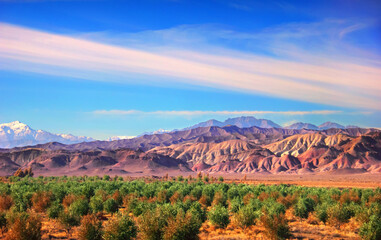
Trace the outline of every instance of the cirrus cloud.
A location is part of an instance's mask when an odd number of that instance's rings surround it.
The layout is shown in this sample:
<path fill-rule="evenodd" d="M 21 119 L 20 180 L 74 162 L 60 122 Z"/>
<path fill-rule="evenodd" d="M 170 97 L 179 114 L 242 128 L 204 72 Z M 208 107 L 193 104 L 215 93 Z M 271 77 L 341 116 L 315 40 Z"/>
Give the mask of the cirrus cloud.
<path fill-rule="evenodd" d="M 163 111 L 151 111 L 129 110 L 119 110 L 113 109 L 115 110 L 96 110 L 90 113 L 97 115 L 161 115 L 184 116 L 208 115 L 235 115 L 239 116 L 246 115 L 261 115 L 265 114 L 286 115 L 322 115 L 337 114 L 342 113 L 342 111 L 336 110 L 325 110 L 303 111 L 196 111 L 198 110 L 192 111 L 183 110 Z"/>
<path fill-rule="evenodd" d="M 367 63 L 366 56 L 354 62 L 345 59 L 335 60 L 322 56 L 315 57 L 305 53 L 291 49 L 282 49 L 283 52 L 289 52 L 298 60 L 282 59 L 250 53 L 239 53 L 224 49 L 218 54 L 205 53 L 194 49 L 186 51 L 180 48 L 176 48 L 169 51 L 154 51 L 118 46 L 87 40 L 29 29 L 0 22 L 0 69 L 37 72 L 41 73 L 82 78 L 96 81 L 128 83 L 135 82 L 143 84 L 157 83 L 172 81 L 179 85 L 188 84 L 256 94 L 260 94 L 303 101 L 344 107 L 370 109 L 381 109 L 381 77 L 381 68 Z M 349 31 L 356 31 L 355 26 Z"/>

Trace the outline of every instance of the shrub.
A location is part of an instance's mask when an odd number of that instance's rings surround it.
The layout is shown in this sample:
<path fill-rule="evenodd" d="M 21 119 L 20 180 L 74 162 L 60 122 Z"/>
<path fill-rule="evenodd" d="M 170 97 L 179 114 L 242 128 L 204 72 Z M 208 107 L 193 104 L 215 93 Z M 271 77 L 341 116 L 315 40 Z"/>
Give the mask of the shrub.
<path fill-rule="evenodd" d="M 92 186 L 86 185 L 82 188 L 82 189 L 81 193 L 88 199 L 90 199 L 93 195 L 94 197 L 94 188 Z"/>
<path fill-rule="evenodd" d="M 220 228 L 224 228 L 230 223 L 228 210 L 224 207 L 220 205 L 216 205 L 218 206 L 215 206 L 209 211 L 208 216 L 209 219 L 213 225 Z"/>
<path fill-rule="evenodd" d="M 43 212 L 50 206 L 52 197 L 52 193 L 51 192 L 47 192 L 37 191 L 39 192 L 34 193 L 31 200 L 34 210 L 38 212 Z"/>
<path fill-rule="evenodd" d="M 26 169 L 23 171 L 20 167 L 13 175 L 13 176 L 20 177 L 20 178 L 27 177 L 27 176 L 32 177 L 34 174 L 31 167 Z"/>
<path fill-rule="evenodd" d="M 193 188 L 190 193 L 190 195 L 197 199 L 201 199 L 200 198 L 202 195 L 202 188 L 198 186 L 194 188 Z"/>
<path fill-rule="evenodd" d="M 297 197 L 294 193 L 293 195 L 288 195 L 284 197 L 282 196 L 277 199 L 278 202 L 282 204 L 287 208 L 289 208 L 296 203 Z"/>
<path fill-rule="evenodd" d="M 328 212 L 327 214 L 328 205 L 326 204 L 321 204 L 316 207 L 316 217 L 321 221 L 324 223 L 326 223 L 328 218 Z"/>
<path fill-rule="evenodd" d="M 101 240 L 102 238 L 102 225 L 101 221 L 99 221 L 95 215 L 87 215 L 82 218 L 80 225 L 78 229 L 78 239 L 81 240 Z"/>
<path fill-rule="evenodd" d="M 285 214 L 286 209 L 285 206 L 273 200 L 269 200 L 264 202 L 263 203 L 263 207 L 264 211 L 266 211 L 268 215 L 273 216 L 271 215 L 276 215 Z M 260 201 L 255 203 L 256 204 L 259 206 L 261 206 L 262 205 Z M 254 205 L 254 202 L 253 203 Z"/>
<path fill-rule="evenodd" d="M 217 191 L 219 192 L 216 192 L 213 199 L 212 206 L 220 205 L 225 206 L 226 202 L 226 198 L 222 192 L 221 191 Z"/>
<path fill-rule="evenodd" d="M 249 204 L 250 201 L 255 198 L 255 195 L 252 193 L 247 193 L 242 199 L 242 200 L 245 205 Z"/>
<path fill-rule="evenodd" d="M 104 233 L 104 239 L 107 240 L 127 240 L 135 238 L 137 235 L 137 228 L 133 220 L 129 217 L 125 215 L 117 214 L 110 219 L 110 220 L 106 222 Z"/>
<path fill-rule="evenodd" d="M 205 207 L 209 206 L 210 204 L 210 200 L 207 199 L 209 198 L 205 195 L 202 195 L 199 200 L 199 203 Z"/>
<path fill-rule="evenodd" d="M 168 225 L 165 227 L 164 232 L 163 238 L 166 240 L 193 240 L 198 239 L 198 236 L 199 230 L 201 226 L 201 220 L 195 217 L 189 212 L 186 215 L 182 209 L 180 209 L 177 214 L 175 218 L 170 218 L 168 221 Z"/>
<path fill-rule="evenodd" d="M 59 215 L 58 219 L 63 228 L 69 233 L 70 231 L 73 226 L 78 226 L 80 223 L 80 217 L 72 214 L 72 213 L 66 211 L 62 211 Z"/>
<path fill-rule="evenodd" d="M 176 191 L 170 198 L 169 201 L 170 199 L 171 204 L 175 204 L 176 202 L 180 200 L 181 202 L 182 198 L 182 197 L 180 193 Z"/>
<path fill-rule="evenodd" d="M 168 193 L 167 195 L 168 191 L 166 190 L 160 190 L 162 191 L 158 192 L 157 197 L 157 201 L 161 203 L 166 203 L 168 200 Z"/>
<path fill-rule="evenodd" d="M 290 238 L 291 236 L 290 230 L 286 219 L 283 214 L 276 215 L 276 214 L 272 215 L 268 215 L 267 212 L 263 212 L 265 213 L 261 216 L 260 220 L 265 230 L 265 234 L 267 238 L 268 239 L 277 240 Z"/>
<path fill-rule="evenodd" d="M 197 202 L 193 202 L 191 206 L 188 211 L 189 212 L 191 213 L 193 217 L 197 217 L 202 222 L 204 222 L 205 221 L 207 216 L 206 215 L 206 211 L 199 202 L 195 201 Z"/>
<path fill-rule="evenodd" d="M 109 213 L 114 213 L 118 211 L 118 203 L 112 198 L 109 199 L 104 202 L 104 210 Z"/>
<path fill-rule="evenodd" d="M 67 194 L 69 195 L 66 195 L 63 199 L 62 203 L 64 207 L 68 208 L 73 202 L 79 199 L 79 197 L 72 194 Z"/>
<path fill-rule="evenodd" d="M 70 213 L 75 216 L 83 216 L 87 214 L 88 214 L 89 210 L 89 205 L 87 201 L 88 200 L 83 199 L 79 199 L 75 201 L 70 205 L 69 210 Z"/>
<path fill-rule="evenodd" d="M 298 217 L 304 218 L 308 218 L 308 214 L 314 210 L 314 207 L 315 203 L 313 199 L 309 198 L 300 198 L 297 203 L 294 207 L 294 215 Z"/>
<path fill-rule="evenodd" d="M 238 197 L 235 198 L 229 201 L 229 208 L 230 212 L 235 213 L 237 213 L 239 210 L 243 205 L 241 201 Z"/>
<path fill-rule="evenodd" d="M 113 199 L 117 202 L 118 206 L 122 204 L 123 203 L 123 199 L 121 195 L 119 190 L 116 190 L 112 196 Z"/>
<path fill-rule="evenodd" d="M 165 215 L 163 213 L 160 208 L 155 209 L 157 210 L 149 210 L 145 212 L 145 213 L 138 217 L 138 226 L 140 237 L 141 239 L 152 240 L 159 240 L 163 238 L 164 228 L 165 227 L 167 223 L 167 219 Z"/>
<path fill-rule="evenodd" d="M 372 215 L 369 220 L 370 221 L 365 223 L 361 226 L 359 234 L 363 239 L 370 240 L 376 240 L 381 239 L 381 217 L 376 215 Z"/>
<path fill-rule="evenodd" d="M 13 203 L 13 200 L 11 196 L 7 195 L 1 195 L 0 198 L 0 211 L 4 211 L 8 210 L 12 207 Z"/>
<path fill-rule="evenodd" d="M 95 213 L 102 211 L 104 207 L 102 197 L 100 196 L 93 196 L 90 200 L 89 206 L 92 212 Z"/>
<path fill-rule="evenodd" d="M 57 202 L 56 202 L 49 207 L 47 211 L 49 218 L 55 219 L 59 217 L 59 215 L 63 210 L 63 206 Z"/>
<path fill-rule="evenodd" d="M 230 200 L 234 198 L 239 197 L 239 192 L 237 188 L 238 187 L 231 187 L 227 192 L 228 199 Z"/>
<path fill-rule="evenodd" d="M 328 221 L 329 224 L 334 226 L 338 227 L 342 224 L 348 222 L 350 218 L 354 216 L 354 211 L 347 205 L 336 204 L 332 206 L 331 206 L 327 209 Z"/>
<path fill-rule="evenodd" d="M 245 228 L 247 227 L 255 224 L 255 221 L 258 216 L 258 213 L 257 213 L 255 208 L 254 208 L 249 205 L 248 205 L 240 208 L 238 212 L 234 215 L 234 219 L 237 225 L 242 226 L 240 227 Z"/>
<path fill-rule="evenodd" d="M 0 231 L 2 235 L 5 232 L 7 228 L 7 223 L 6 214 L 5 212 L 0 212 Z"/>
<path fill-rule="evenodd" d="M 14 221 L 11 225 L 8 232 L 7 233 L 5 239 L 10 240 L 40 240 L 41 238 L 41 226 L 42 226 L 40 218 L 36 214 L 20 213 L 15 216 Z"/>

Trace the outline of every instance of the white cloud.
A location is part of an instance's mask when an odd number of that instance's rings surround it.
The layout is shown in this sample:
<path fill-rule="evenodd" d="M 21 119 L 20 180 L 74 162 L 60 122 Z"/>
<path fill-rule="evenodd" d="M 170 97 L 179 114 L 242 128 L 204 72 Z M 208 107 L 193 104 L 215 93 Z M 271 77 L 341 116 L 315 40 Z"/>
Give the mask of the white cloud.
<path fill-rule="evenodd" d="M 320 115 L 339 114 L 343 111 L 331 110 L 326 110 L 304 111 L 185 111 L 187 110 L 181 111 L 154 111 L 148 112 L 150 111 L 128 110 L 96 110 L 91 113 L 98 115 L 153 115 L 164 116 L 168 115 L 177 116 L 186 116 L 209 115 L 235 115 L 239 116 L 246 115 L 261 115 L 265 114 L 280 115 Z"/>
<path fill-rule="evenodd" d="M 126 83 L 133 81 L 143 84 L 161 84 L 166 81 L 171 81 L 181 85 L 183 83 L 265 95 L 337 106 L 371 109 L 381 109 L 381 68 L 373 65 L 380 62 L 378 57 L 370 64 L 366 55 L 354 58 L 339 56 L 333 60 L 330 56 L 316 55 L 312 52 L 305 52 L 284 43 L 278 45 L 273 42 L 271 46 L 279 53 L 289 58 L 282 58 L 263 56 L 257 54 L 236 52 L 226 48 L 220 49 L 219 53 L 207 53 L 193 49 L 186 51 L 177 45 L 169 51 L 167 47 L 162 50 L 142 49 L 127 47 L 119 47 L 108 44 L 53 34 L 2 23 L 0 27 L 0 68 L 22 71 L 31 71 L 40 73 L 76 77 L 98 81 L 115 81 Z M 256 35 L 232 33 L 228 31 L 221 31 L 218 36 L 228 38 L 232 36 L 243 39 L 267 38 L 276 35 L 278 39 L 298 38 L 302 36 L 316 37 L 323 28 L 319 25 L 310 29 L 305 25 L 295 25 L 288 28 L 299 30 L 292 34 L 288 31 L 279 31 L 275 34 L 269 31 Z M 355 26 L 345 32 L 356 31 Z M 175 32 L 168 32 L 169 36 L 176 36 Z M 185 36 L 189 33 L 188 29 L 183 29 Z M 197 31 L 190 33 L 197 36 Z"/>

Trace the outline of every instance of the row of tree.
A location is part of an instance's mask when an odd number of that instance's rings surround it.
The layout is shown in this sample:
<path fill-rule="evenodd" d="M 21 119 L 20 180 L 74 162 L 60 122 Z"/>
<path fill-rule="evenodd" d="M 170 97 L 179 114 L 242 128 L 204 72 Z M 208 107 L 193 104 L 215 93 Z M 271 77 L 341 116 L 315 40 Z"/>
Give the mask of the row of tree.
<path fill-rule="evenodd" d="M 119 177 L 51 177 L 27 178 L 12 177 L 0 183 L 0 224 L 3 234 L 9 239 L 41 239 L 41 216 L 45 215 L 58 222 L 67 232 L 68 236 L 73 234 L 73 229 L 76 228 L 76 235 L 81 239 L 132 239 L 136 237 L 143 239 L 197 239 L 200 228 L 204 222 L 208 221 L 217 228 L 225 228 L 230 224 L 245 229 L 253 225 L 259 224 L 264 227 L 268 239 L 285 239 L 291 236 L 285 212 L 289 209 L 296 218 L 306 219 L 312 223 L 314 221 L 338 227 L 353 218 L 360 224 L 359 234 L 364 239 L 381 239 L 381 189 L 358 189 L 310 188 L 298 186 L 276 185 L 269 186 L 226 183 L 220 178 L 213 183 L 204 177 L 196 178 L 185 178 L 181 177 L 171 180 L 141 180 L 125 181 Z M 110 219 L 105 219 L 105 213 L 113 214 Z"/>

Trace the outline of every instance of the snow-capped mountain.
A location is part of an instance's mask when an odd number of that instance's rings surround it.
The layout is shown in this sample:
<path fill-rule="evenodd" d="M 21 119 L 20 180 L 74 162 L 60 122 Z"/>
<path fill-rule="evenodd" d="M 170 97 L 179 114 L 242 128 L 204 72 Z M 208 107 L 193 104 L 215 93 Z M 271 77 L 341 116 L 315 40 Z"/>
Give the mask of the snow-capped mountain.
<path fill-rule="evenodd" d="M 130 139 L 136 137 L 134 136 L 114 136 L 107 138 L 106 141 L 113 141 L 117 140 Z"/>
<path fill-rule="evenodd" d="M 177 129 L 173 130 L 159 129 L 151 132 L 145 132 L 137 136 L 137 137 L 147 135 L 161 134 L 165 133 L 169 133 L 173 131 L 177 131 Z"/>
<path fill-rule="evenodd" d="M 95 139 L 87 137 L 81 136 L 74 136 L 70 134 L 54 134 L 46 131 L 40 130 L 35 130 L 31 128 L 27 125 L 18 121 L 13 121 L 15 122 L 0 124 L 0 148 L 10 148 L 24 146 L 39 144 L 50 142 L 58 142 L 66 144 L 70 144 L 74 143 L 94 141 Z"/>

